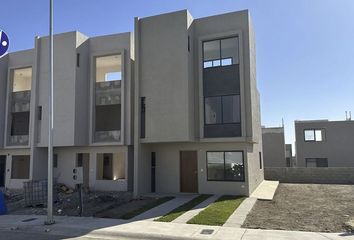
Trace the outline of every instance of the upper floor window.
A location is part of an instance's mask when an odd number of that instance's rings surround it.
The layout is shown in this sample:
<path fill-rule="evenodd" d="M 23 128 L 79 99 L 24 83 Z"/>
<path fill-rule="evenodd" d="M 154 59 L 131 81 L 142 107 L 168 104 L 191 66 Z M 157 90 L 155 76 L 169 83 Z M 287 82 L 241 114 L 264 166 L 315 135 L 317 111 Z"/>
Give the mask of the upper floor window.
<path fill-rule="evenodd" d="M 232 65 L 239 64 L 239 42 L 238 37 L 231 37 L 233 38 L 228 38 L 209 41 L 203 42 L 203 68 L 215 67 Z"/>
<path fill-rule="evenodd" d="M 102 82 L 113 81 L 122 80 L 122 76 L 121 72 L 122 66 L 121 56 L 122 55 L 118 54 L 116 55 L 97 57 L 96 60 L 96 82 Z"/>
<path fill-rule="evenodd" d="M 31 90 L 32 76 L 32 69 L 30 66 L 29 68 L 15 69 L 13 72 L 12 93 L 13 92 L 18 92 L 29 91 Z"/>
<path fill-rule="evenodd" d="M 221 124 L 236 123 L 240 123 L 240 95 L 228 95 L 224 96 L 206 97 L 205 100 L 205 124 Z"/>
<path fill-rule="evenodd" d="M 114 55 L 95 57 L 96 72 L 95 87 L 95 101 L 94 122 L 95 120 L 94 129 L 94 142 L 116 142 L 121 140 L 122 107 L 122 98 L 121 100 L 122 92 L 122 54 L 116 54 Z"/>
<path fill-rule="evenodd" d="M 305 142 L 319 142 L 324 141 L 325 130 L 323 129 L 306 129 L 308 130 L 304 130 L 304 138 Z"/>

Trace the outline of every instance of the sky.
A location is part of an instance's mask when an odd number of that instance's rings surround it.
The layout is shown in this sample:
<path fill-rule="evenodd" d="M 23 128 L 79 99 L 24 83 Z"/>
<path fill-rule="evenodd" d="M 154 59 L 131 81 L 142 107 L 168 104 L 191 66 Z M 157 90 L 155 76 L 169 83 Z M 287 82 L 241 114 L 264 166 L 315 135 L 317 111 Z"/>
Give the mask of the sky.
<path fill-rule="evenodd" d="M 202 17 L 246 9 L 250 10 L 256 34 L 257 58 L 257 80 L 261 98 L 262 125 L 269 126 L 280 126 L 284 118 L 286 143 L 294 143 L 294 120 L 326 119 L 333 120 L 345 120 L 345 111 L 352 111 L 354 116 L 354 0 L 348 0 L 131 0 L 127 1 L 109 0 L 54 0 L 54 33 L 78 30 L 88 36 L 93 36 L 133 31 L 134 17 L 144 17 L 184 9 L 188 9 L 194 18 Z M 49 0 L 11 0 L 2 5 L 0 21 L 0 28 L 8 34 L 10 39 L 10 52 L 26 49 L 33 48 L 35 36 L 43 36 L 48 35 L 48 8 Z"/>

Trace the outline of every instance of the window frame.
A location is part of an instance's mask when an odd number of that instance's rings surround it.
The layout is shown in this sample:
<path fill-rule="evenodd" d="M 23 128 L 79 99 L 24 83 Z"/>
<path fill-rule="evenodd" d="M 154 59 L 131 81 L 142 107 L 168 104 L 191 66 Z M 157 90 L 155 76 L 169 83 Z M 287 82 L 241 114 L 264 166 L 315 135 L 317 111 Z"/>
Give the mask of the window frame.
<path fill-rule="evenodd" d="M 222 151 L 218 150 L 219 151 L 206 151 L 206 177 L 208 182 L 245 182 L 245 166 L 244 151 L 242 150 L 226 150 Z M 241 152 L 242 154 L 242 160 L 243 170 L 242 179 L 240 180 L 233 180 L 225 179 L 225 158 L 225 153 L 228 152 Z M 209 179 L 209 175 L 208 160 L 208 153 L 221 153 L 219 152 L 223 153 L 224 171 L 224 179 L 221 180 Z"/>
<path fill-rule="evenodd" d="M 205 97 L 204 95 L 204 107 L 203 105 L 204 111 L 204 126 L 217 125 L 226 125 L 241 124 L 241 95 L 239 94 L 227 94 L 227 95 L 209 96 Z M 239 116 L 240 114 L 239 121 L 237 122 L 225 122 L 224 124 L 223 107 L 223 97 L 227 97 L 228 96 L 238 96 L 239 98 Z M 221 98 L 221 122 L 219 123 L 207 123 L 206 120 L 206 98 Z"/>
<path fill-rule="evenodd" d="M 227 36 L 219 38 L 211 39 L 203 41 L 202 42 L 202 69 L 206 69 L 220 67 L 230 66 L 235 65 L 239 65 L 240 63 L 240 36 L 238 35 L 234 35 L 232 36 Z M 221 46 L 222 40 L 229 39 L 233 39 L 231 38 L 236 38 L 238 43 L 237 46 L 237 51 L 238 55 L 237 56 L 238 60 L 237 62 L 239 63 L 235 63 L 235 61 L 232 57 L 231 60 L 231 64 L 224 65 L 222 64 L 223 60 L 228 59 L 230 59 L 230 57 L 226 58 L 222 58 L 222 44 Z M 204 60 L 204 43 L 208 42 L 212 42 L 214 41 L 218 41 L 219 45 L 219 56 L 221 56 L 217 59 L 211 59 L 207 61 Z M 211 65 L 212 66 L 206 67 L 205 68 L 205 63 L 210 61 Z M 219 62 L 219 65 L 215 65 L 214 67 L 214 62 Z"/>
<path fill-rule="evenodd" d="M 304 129 L 303 132 L 304 135 L 303 136 L 304 142 L 323 142 L 325 141 L 326 133 L 325 129 L 323 128 L 311 128 L 309 129 Z M 313 132 L 314 140 L 306 140 L 306 137 L 305 132 L 307 131 L 311 131 Z M 316 131 L 321 131 L 321 140 L 317 140 L 316 137 Z"/>
<path fill-rule="evenodd" d="M 97 51 L 97 52 L 90 54 L 90 75 L 91 73 L 90 82 L 90 95 L 91 93 L 90 102 L 90 120 L 89 127 L 90 125 L 89 137 L 90 145 L 95 146 L 99 146 L 110 145 L 108 146 L 117 145 L 123 145 L 125 133 L 124 123 L 125 113 L 123 109 L 125 105 L 125 100 L 126 92 L 122 89 L 125 89 L 125 78 L 126 72 L 125 68 L 131 64 L 125 61 L 126 55 L 125 49 L 117 49 L 116 51 L 108 50 Z M 97 64 L 96 59 L 102 57 L 113 56 L 115 55 L 121 55 L 121 81 L 121 98 L 121 128 L 120 132 L 121 136 L 120 141 L 97 141 L 95 138 L 96 129 L 95 131 L 96 118 L 95 113 L 96 115 L 96 95 L 95 84 L 97 81 L 96 77 L 97 69 Z"/>

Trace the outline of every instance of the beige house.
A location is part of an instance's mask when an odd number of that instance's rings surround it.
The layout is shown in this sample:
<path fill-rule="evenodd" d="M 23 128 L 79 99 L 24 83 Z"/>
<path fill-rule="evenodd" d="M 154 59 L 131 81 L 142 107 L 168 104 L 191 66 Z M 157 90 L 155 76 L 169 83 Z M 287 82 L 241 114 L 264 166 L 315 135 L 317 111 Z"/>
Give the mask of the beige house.
<path fill-rule="evenodd" d="M 154 192 L 169 193 L 185 192 L 248 195 L 263 181 L 262 142 L 259 95 L 256 83 L 255 38 L 248 10 L 195 19 L 186 10 L 154 16 L 135 19 L 134 33 L 124 33 L 90 38 L 76 31 L 54 35 L 54 170 L 55 180 L 73 187 L 75 183 L 72 172 L 74 167 L 83 167 L 84 186 L 96 190 L 132 191 L 137 195 Z M 21 188 L 24 181 L 46 178 L 47 161 L 48 77 L 48 37 L 36 37 L 33 49 L 9 54 L 0 59 L 0 156 L 0 185 L 10 188 Z"/>

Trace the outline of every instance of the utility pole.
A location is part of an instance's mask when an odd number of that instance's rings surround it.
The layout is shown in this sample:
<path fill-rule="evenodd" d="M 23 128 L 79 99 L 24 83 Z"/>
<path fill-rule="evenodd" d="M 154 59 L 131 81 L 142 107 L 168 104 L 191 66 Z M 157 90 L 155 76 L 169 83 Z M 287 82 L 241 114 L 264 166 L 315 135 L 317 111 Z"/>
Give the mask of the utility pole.
<path fill-rule="evenodd" d="M 49 96 L 48 111 L 49 115 L 48 120 L 48 185 L 47 194 L 48 192 L 47 198 L 48 202 L 47 203 L 47 220 L 44 224 L 50 225 L 55 223 L 53 219 L 53 93 L 54 95 L 53 88 L 53 0 L 49 0 L 50 4 L 49 9 L 49 89 L 48 87 L 49 92 Z"/>

